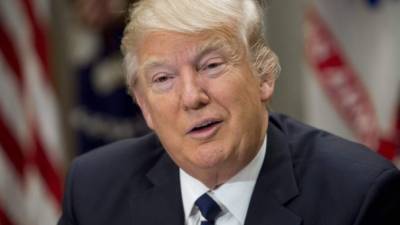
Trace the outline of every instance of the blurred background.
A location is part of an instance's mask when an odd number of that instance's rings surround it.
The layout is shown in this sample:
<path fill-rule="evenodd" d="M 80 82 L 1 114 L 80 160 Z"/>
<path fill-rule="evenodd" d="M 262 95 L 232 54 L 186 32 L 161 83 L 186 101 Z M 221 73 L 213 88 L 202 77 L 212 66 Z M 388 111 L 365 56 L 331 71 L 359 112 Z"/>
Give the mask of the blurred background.
<path fill-rule="evenodd" d="M 69 164 L 74 157 L 100 146 L 120 139 L 141 136 L 149 132 L 141 116 L 139 108 L 133 103 L 124 86 L 124 78 L 119 48 L 128 6 L 132 0 L 0 0 L 0 225 L 55 225 L 60 213 L 64 181 Z M 296 0 L 267 0 L 265 29 L 269 44 L 279 57 L 282 67 L 282 72 L 277 82 L 271 107 L 272 111 L 285 113 L 299 120 L 346 138 L 363 144 L 399 165 L 400 145 L 400 0 Z"/>

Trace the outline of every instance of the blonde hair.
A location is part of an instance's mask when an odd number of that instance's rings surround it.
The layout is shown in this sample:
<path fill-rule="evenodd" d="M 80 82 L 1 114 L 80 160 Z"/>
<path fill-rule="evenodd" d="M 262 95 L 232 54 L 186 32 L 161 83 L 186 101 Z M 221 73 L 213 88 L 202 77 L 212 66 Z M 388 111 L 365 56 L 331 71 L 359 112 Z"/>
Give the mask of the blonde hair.
<path fill-rule="evenodd" d="M 188 34 L 195 34 L 227 27 L 233 32 L 232 36 L 236 37 L 244 46 L 247 52 L 254 71 L 261 79 L 276 79 L 280 71 L 280 67 L 278 59 L 274 52 L 266 45 L 263 32 L 263 13 L 261 8 L 256 0 L 141 0 L 132 5 L 130 12 L 129 22 L 126 26 L 122 42 L 122 50 L 124 57 L 124 66 L 126 73 L 126 77 L 128 88 L 132 87 L 136 79 L 138 67 L 136 53 L 137 47 L 144 35 L 154 31 L 170 31 Z"/>

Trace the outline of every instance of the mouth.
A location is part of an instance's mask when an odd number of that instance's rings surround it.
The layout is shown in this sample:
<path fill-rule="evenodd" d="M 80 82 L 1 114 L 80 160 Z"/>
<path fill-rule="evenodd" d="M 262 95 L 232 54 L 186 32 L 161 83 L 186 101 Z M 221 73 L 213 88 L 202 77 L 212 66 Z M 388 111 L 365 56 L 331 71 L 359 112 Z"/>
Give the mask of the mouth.
<path fill-rule="evenodd" d="M 213 120 L 206 120 L 199 123 L 198 123 L 190 129 L 187 133 L 190 136 L 196 139 L 203 139 L 208 138 L 214 135 L 220 126 L 222 122 L 222 120 L 217 120 L 211 119 Z"/>

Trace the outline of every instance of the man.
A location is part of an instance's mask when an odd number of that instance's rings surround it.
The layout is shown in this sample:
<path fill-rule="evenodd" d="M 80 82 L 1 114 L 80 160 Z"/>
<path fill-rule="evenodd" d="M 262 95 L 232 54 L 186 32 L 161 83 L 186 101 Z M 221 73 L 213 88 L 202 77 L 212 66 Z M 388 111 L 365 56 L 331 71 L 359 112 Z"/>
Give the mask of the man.
<path fill-rule="evenodd" d="M 143 0 L 134 5 L 123 41 L 128 86 L 143 113 L 145 120 L 154 133 L 139 139 L 122 141 L 94 151 L 75 160 L 70 169 L 60 225 L 179 224 L 231 224 L 309 225 L 314 224 L 398 224 L 399 220 L 395 215 L 400 208 L 400 173 L 393 165 L 363 147 L 299 123 L 283 115 L 269 114 L 265 107 L 273 93 L 275 79 L 279 72 L 277 58 L 264 42 L 262 32 L 262 11 L 255 0 L 162 0 Z"/>

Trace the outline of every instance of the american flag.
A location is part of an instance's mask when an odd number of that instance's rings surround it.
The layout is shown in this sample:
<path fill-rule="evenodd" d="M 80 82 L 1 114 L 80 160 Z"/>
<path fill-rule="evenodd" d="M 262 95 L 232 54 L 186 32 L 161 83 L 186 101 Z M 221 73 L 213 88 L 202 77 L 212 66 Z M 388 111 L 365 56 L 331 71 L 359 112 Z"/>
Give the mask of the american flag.
<path fill-rule="evenodd" d="M 344 137 L 363 143 L 395 163 L 400 168 L 400 65 L 398 61 L 400 54 L 400 32 L 398 24 L 400 17 L 400 1 L 396 0 L 387 1 L 377 0 L 338 0 L 334 1 L 326 0 L 314 0 L 306 16 L 305 37 L 305 49 L 308 73 L 314 76 L 306 76 L 306 96 L 307 102 L 306 115 L 309 123 L 323 128 Z"/>
<path fill-rule="evenodd" d="M 64 163 L 63 146 L 61 137 L 57 103 L 54 84 L 49 66 L 48 41 L 49 1 L 43 0 L 0 0 L 0 7 L 0 225 L 55 225 L 59 216 L 62 194 L 62 174 Z"/>

